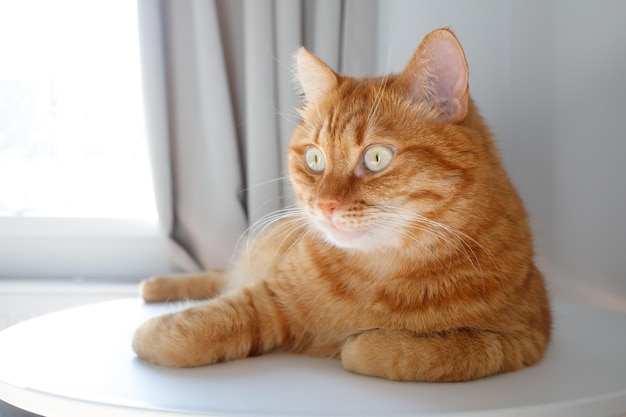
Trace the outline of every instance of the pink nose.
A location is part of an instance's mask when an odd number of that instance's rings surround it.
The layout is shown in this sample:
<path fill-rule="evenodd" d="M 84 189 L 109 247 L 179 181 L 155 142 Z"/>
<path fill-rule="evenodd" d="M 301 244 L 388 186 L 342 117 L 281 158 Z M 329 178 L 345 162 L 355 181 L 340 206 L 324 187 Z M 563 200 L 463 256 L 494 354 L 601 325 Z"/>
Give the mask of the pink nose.
<path fill-rule="evenodd" d="M 317 200 L 317 206 L 322 212 L 325 217 L 330 220 L 333 216 L 335 211 L 340 205 L 339 201 L 332 199 Z"/>

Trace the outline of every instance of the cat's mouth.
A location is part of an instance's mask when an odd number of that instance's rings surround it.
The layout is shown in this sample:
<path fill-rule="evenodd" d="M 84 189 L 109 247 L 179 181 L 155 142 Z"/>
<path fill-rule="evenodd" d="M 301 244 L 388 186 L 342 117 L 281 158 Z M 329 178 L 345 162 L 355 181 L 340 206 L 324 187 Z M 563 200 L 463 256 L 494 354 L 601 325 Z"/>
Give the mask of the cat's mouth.
<path fill-rule="evenodd" d="M 357 230 L 341 227 L 335 224 L 331 223 L 327 228 L 328 232 L 334 236 L 349 239 L 353 239 L 361 236 L 366 232 L 363 230 Z"/>

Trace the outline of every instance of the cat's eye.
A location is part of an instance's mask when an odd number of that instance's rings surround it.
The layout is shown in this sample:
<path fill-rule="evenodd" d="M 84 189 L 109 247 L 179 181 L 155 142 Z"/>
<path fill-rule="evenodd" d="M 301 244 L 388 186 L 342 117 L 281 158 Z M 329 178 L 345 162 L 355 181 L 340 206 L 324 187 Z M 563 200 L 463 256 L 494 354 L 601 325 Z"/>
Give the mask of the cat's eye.
<path fill-rule="evenodd" d="M 324 155 L 321 150 L 313 146 L 309 146 L 306 151 L 305 156 L 305 160 L 307 165 L 310 170 L 316 173 L 322 172 L 325 168 L 326 161 Z"/>
<path fill-rule="evenodd" d="M 363 158 L 363 162 L 367 170 L 374 172 L 378 172 L 386 168 L 390 164 L 395 152 L 393 147 L 382 145 L 373 145 L 366 149 Z"/>

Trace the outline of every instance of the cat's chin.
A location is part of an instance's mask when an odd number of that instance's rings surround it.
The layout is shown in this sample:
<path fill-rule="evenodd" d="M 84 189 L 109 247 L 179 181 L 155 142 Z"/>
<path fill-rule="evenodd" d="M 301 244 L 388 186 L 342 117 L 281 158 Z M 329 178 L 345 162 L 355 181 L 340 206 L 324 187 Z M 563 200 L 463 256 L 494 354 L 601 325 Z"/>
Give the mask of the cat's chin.
<path fill-rule="evenodd" d="M 328 241 L 335 246 L 347 249 L 361 249 L 364 243 L 367 239 L 365 231 L 342 229 L 335 226 L 322 227 L 327 241 Z"/>
<path fill-rule="evenodd" d="M 327 242 L 339 248 L 366 252 L 375 251 L 386 248 L 393 245 L 394 240 L 391 236 L 387 236 L 387 239 L 381 238 L 375 230 L 365 229 L 367 230 L 358 230 L 341 228 L 333 225 L 319 226 Z"/>

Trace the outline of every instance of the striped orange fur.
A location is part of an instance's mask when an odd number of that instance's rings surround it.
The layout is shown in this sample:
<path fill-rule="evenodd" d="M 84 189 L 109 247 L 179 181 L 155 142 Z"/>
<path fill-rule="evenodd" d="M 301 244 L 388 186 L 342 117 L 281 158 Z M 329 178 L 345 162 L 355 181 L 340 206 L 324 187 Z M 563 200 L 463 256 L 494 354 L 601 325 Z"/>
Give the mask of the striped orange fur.
<path fill-rule="evenodd" d="M 427 34 L 401 74 L 375 78 L 355 78 L 338 75 L 304 48 L 297 54 L 297 70 L 304 94 L 300 124 L 293 133 L 288 157 L 289 171 L 297 203 L 259 227 L 260 231 L 241 252 L 237 264 L 229 270 L 150 279 L 141 284 L 145 301 L 210 299 L 183 311 L 147 320 L 137 331 L 132 345 L 139 356 L 154 363 L 177 367 L 199 366 L 281 350 L 340 359 L 348 371 L 402 381 L 464 381 L 520 369 L 541 360 L 550 336 L 551 315 L 542 275 L 533 262 L 532 239 L 525 210 L 501 163 L 489 131 L 468 94 L 466 56 L 451 31 L 442 28 Z"/>

